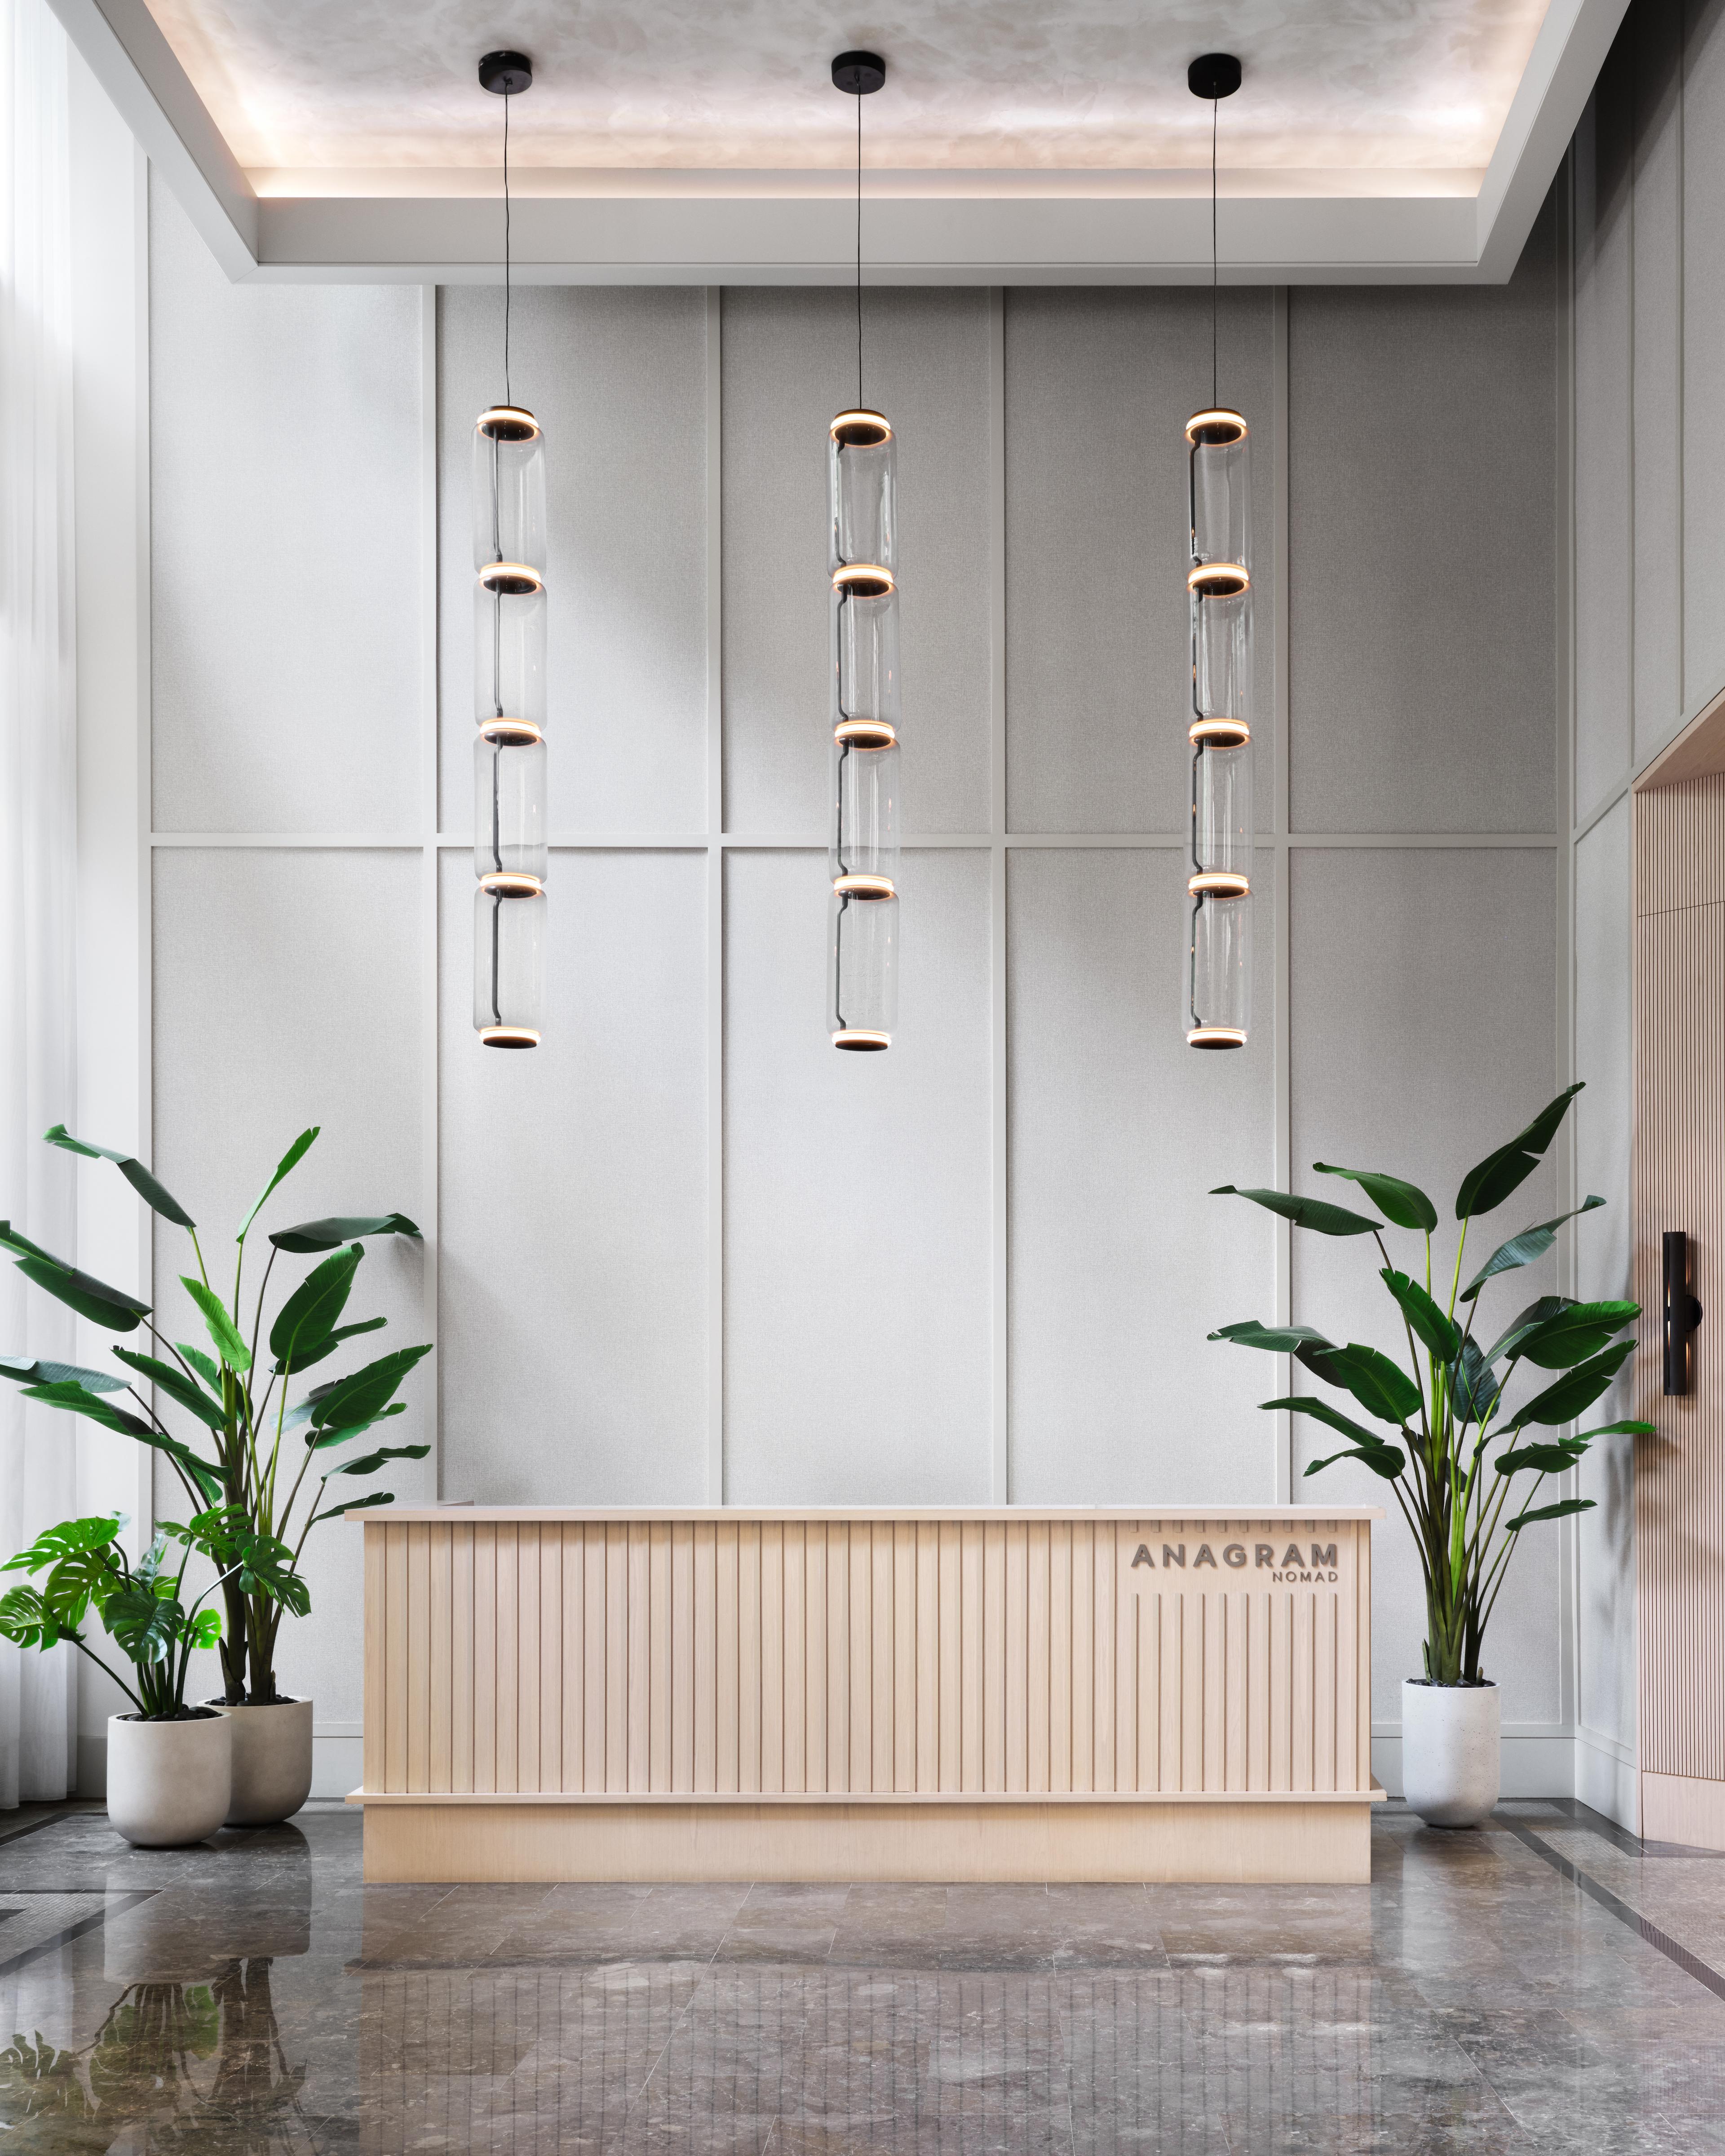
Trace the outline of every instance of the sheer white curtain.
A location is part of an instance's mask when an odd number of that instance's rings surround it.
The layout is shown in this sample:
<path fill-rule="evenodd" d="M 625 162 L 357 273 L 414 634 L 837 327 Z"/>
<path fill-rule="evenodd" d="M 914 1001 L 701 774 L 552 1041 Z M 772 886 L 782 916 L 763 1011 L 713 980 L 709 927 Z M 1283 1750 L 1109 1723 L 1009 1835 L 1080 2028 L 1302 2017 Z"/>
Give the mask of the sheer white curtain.
<path fill-rule="evenodd" d="M 0 1216 L 59 1255 L 75 1259 L 72 1158 L 40 1143 L 43 1131 L 73 1114 L 74 1054 L 75 752 L 72 429 L 72 343 L 67 55 L 64 34 L 44 0 L 0 0 Z M 66 1794 L 75 1774 L 75 1661 L 71 1649 L 24 1653 L 0 1641 L 0 1806 Z M 24 1403 L 11 1383 L 0 1385 L 0 1559 L 76 1508 L 74 1424 L 53 1411 Z M 74 1319 L 0 1262 L 0 1353 L 74 1360 Z"/>

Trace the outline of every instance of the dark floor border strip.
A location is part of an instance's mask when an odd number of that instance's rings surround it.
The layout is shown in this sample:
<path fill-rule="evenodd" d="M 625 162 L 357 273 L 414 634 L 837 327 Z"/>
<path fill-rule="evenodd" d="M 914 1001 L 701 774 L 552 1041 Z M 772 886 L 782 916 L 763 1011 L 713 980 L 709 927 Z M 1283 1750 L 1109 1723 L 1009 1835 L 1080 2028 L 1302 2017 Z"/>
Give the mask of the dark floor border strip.
<path fill-rule="evenodd" d="M 1558 1798 L 1548 1800 L 1577 1824 L 1607 1840 L 1623 1853 L 1640 1859 L 1725 1861 L 1725 1851 L 1703 1848 L 1684 1844 L 1645 1840 L 1632 1834 L 1579 1799 Z"/>
<path fill-rule="evenodd" d="M 1725 1978 L 1588 1875 L 1522 1822 L 1500 1815 L 1494 1824 L 1506 1830 L 1603 1908 L 1720 1999 L 1725 2001 Z"/>
<path fill-rule="evenodd" d="M 81 1808 L 69 1806 L 52 1811 L 46 1816 L 0 1831 L 0 1849 L 67 1819 L 86 1815 Z"/>
<path fill-rule="evenodd" d="M 152 1897 L 161 1889 L 150 1889 L 110 1894 L 105 1897 L 105 1907 L 90 1916 L 65 1927 L 46 1939 L 0 1964 L 0 1979 L 10 1976 L 39 1958 L 68 1944 L 104 1924 L 110 1915 L 123 1914 L 138 1904 Z"/>

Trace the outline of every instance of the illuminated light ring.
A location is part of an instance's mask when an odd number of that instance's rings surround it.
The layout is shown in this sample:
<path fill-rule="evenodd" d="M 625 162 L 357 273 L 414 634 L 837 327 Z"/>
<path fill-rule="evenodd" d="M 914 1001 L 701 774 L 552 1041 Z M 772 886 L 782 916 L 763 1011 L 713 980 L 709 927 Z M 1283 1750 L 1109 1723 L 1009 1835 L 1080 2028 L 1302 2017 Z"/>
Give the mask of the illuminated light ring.
<path fill-rule="evenodd" d="M 878 1051 L 890 1049 L 892 1039 L 889 1033 L 870 1029 L 847 1028 L 833 1031 L 830 1040 L 835 1048 L 854 1051 Z"/>
<path fill-rule="evenodd" d="M 1224 1050 L 1242 1048 L 1246 1045 L 1246 1033 L 1243 1029 L 1224 1026 L 1205 1025 L 1189 1029 L 1186 1037 L 1189 1047 L 1208 1050 Z"/>
<path fill-rule="evenodd" d="M 1245 875 L 1235 872 L 1212 870 L 1195 874 L 1189 879 L 1188 890 L 1191 896 L 1233 900 L 1250 896 L 1250 880 Z"/>
<path fill-rule="evenodd" d="M 834 737 L 836 743 L 856 751 L 877 751 L 898 745 L 896 730 L 889 722 L 882 721 L 846 720 L 834 726 Z"/>
<path fill-rule="evenodd" d="M 881 447 L 893 439 L 893 429 L 883 413 L 860 407 L 837 413 L 829 427 L 829 437 L 843 447 Z"/>
<path fill-rule="evenodd" d="M 1189 739 L 1196 747 L 1219 749 L 1235 749 L 1247 746 L 1250 740 L 1250 728 L 1244 721 L 1222 717 L 1210 717 L 1194 721 L 1189 729 Z"/>
<path fill-rule="evenodd" d="M 876 874 L 855 873 L 843 875 L 833 880 L 833 889 L 835 895 L 862 901 L 877 901 L 892 898 L 896 896 L 893 880 Z"/>
<path fill-rule="evenodd" d="M 541 879 L 519 872 L 506 871 L 491 871 L 479 878 L 481 890 L 490 895 L 502 898 L 515 899 L 543 896 L 544 884 Z"/>
<path fill-rule="evenodd" d="M 490 1047 L 518 1050 L 536 1048 L 540 1044 L 540 1032 L 535 1029 L 495 1025 L 480 1028 L 480 1045 Z"/>
<path fill-rule="evenodd" d="M 480 414 L 475 423 L 476 431 L 488 439 L 514 444 L 534 440 L 542 432 L 532 413 L 522 408 L 500 406 L 490 408 Z"/>
<path fill-rule="evenodd" d="M 478 572 L 480 583 L 487 591 L 507 596 L 530 596 L 545 589 L 543 575 L 530 565 L 499 561 L 488 564 Z"/>
<path fill-rule="evenodd" d="M 479 731 L 482 739 L 503 746 L 522 747 L 542 743 L 546 740 L 542 730 L 534 722 L 501 716 L 481 722 Z"/>
<path fill-rule="evenodd" d="M 1186 581 L 1189 593 L 1199 598 L 1237 598 L 1250 589 L 1249 570 L 1242 565 L 1230 562 L 1212 562 L 1196 565 L 1189 571 Z"/>
<path fill-rule="evenodd" d="M 1230 408 L 1214 408 L 1194 413 L 1185 424 L 1185 438 L 1194 447 L 1230 447 L 1246 439 L 1250 429 L 1243 415 Z"/>

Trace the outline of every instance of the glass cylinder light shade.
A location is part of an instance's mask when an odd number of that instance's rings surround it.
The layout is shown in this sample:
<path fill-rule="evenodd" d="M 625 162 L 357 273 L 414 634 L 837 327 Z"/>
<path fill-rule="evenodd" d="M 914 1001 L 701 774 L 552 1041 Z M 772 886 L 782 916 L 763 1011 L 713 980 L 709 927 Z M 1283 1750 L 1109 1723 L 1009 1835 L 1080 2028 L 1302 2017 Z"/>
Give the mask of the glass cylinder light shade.
<path fill-rule="evenodd" d="M 1191 739 L 1235 747 L 1250 739 L 1252 672 L 1251 596 L 1249 589 L 1224 595 L 1190 595 L 1193 684 Z"/>
<path fill-rule="evenodd" d="M 842 569 L 834 582 L 832 601 L 832 671 L 834 726 L 865 728 L 883 742 L 896 739 L 900 716 L 898 608 L 896 589 L 877 578 L 859 578 L 853 569 Z"/>
<path fill-rule="evenodd" d="M 475 897 L 474 1024 L 485 1045 L 500 1047 L 527 1048 L 538 1045 L 542 1019 L 547 902 L 542 887 L 531 877 L 487 877 L 480 886 Z"/>
<path fill-rule="evenodd" d="M 529 730 L 495 727 L 480 731 L 475 745 L 475 874 L 480 877 L 504 874 L 532 878 L 542 885 L 549 870 L 547 837 L 547 747 L 542 737 Z"/>
<path fill-rule="evenodd" d="M 834 730 L 829 871 L 837 886 L 845 879 L 864 878 L 894 888 L 898 873 L 901 821 L 900 775 L 901 752 L 896 742 L 881 742 L 878 736 L 842 725 Z"/>
<path fill-rule="evenodd" d="M 895 568 L 895 487 L 896 444 L 891 427 L 883 415 L 870 410 L 855 409 L 837 414 L 829 429 L 829 572 L 850 564 L 872 564 L 890 572 Z"/>
<path fill-rule="evenodd" d="M 1240 1048 L 1246 1044 L 1250 1016 L 1251 978 L 1251 899 L 1247 892 L 1236 896 L 1200 892 L 1188 898 L 1188 932 L 1183 992 L 1187 1043 L 1194 1048 L 1218 1050 Z"/>
<path fill-rule="evenodd" d="M 495 727 L 504 721 L 521 730 L 542 731 L 546 716 L 546 664 L 547 600 L 544 585 L 516 579 L 486 583 L 482 578 L 475 586 L 475 716 L 480 726 Z"/>
<path fill-rule="evenodd" d="M 546 485 L 543 434 L 531 413 L 520 408 L 500 405 L 481 413 L 475 424 L 473 449 L 474 567 L 483 572 L 490 563 L 511 563 L 531 568 L 542 578 L 546 569 Z"/>
<path fill-rule="evenodd" d="M 1191 517 L 1191 559 L 1194 565 L 1232 565 L 1249 572 L 1250 558 L 1249 431 L 1244 417 L 1231 409 L 1216 408 L 1197 413 L 1187 422 L 1185 431 L 1189 447 L 1189 491 Z"/>
<path fill-rule="evenodd" d="M 897 983 L 898 899 L 890 891 L 879 896 L 835 888 L 831 902 L 829 967 L 829 1029 L 834 1047 L 859 1052 L 889 1049 L 896 1020 Z"/>
<path fill-rule="evenodd" d="M 1230 748 L 1199 743 L 1193 750 L 1191 863 L 1193 874 L 1234 876 L 1243 887 L 1250 887 L 1253 843 L 1252 755 L 1249 744 Z"/>

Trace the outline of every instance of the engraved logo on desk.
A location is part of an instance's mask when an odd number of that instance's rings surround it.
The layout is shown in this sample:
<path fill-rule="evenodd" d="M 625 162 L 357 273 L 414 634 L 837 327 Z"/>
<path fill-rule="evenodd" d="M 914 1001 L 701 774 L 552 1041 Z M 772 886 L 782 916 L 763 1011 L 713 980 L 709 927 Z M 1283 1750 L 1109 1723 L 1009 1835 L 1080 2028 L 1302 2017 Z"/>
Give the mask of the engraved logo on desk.
<path fill-rule="evenodd" d="M 1204 1568 L 1259 1573 L 1268 1571 L 1270 1584 L 1314 1584 L 1338 1583 L 1340 1576 L 1337 1542 L 1298 1543 L 1290 1540 L 1278 1551 L 1274 1543 L 1228 1541 L 1214 1546 L 1209 1541 L 1198 1542 L 1189 1569 L 1194 1573 Z M 1142 1587 L 1139 1571 L 1187 1569 L 1189 1543 L 1161 1542 L 1159 1563 L 1148 1542 L 1139 1542 L 1130 1562 L 1128 1577 L 1134 1587 Z"/>

